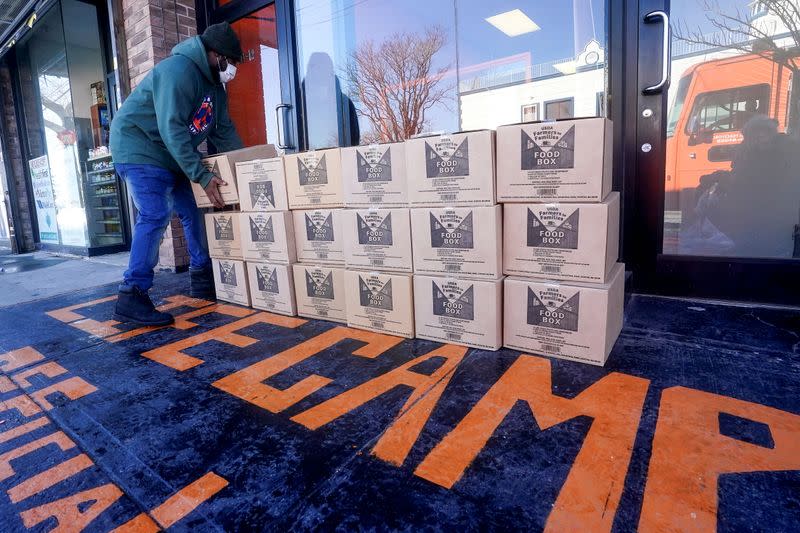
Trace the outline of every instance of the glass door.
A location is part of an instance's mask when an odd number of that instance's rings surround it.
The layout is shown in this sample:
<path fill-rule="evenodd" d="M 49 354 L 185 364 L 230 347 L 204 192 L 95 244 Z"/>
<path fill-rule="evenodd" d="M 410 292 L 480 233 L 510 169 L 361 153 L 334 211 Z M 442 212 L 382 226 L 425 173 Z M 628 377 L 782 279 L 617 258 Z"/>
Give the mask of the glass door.
<path fill-rule="evenodd" d="M 289 43 L 293 42 L 291 18 L 292 2 L 288 0 L 273 2 L 262 0 L 241 0 L 233 1 L 221 0 L 209 17 L 209 23 L 228 21 L 240 39 L 245 58 L 238 67 L 236 79 L 227 86 L 230 115 L 245 145 L 273 144 L 281 151 L 294 151 L 304 146 L 298 128 L 296 97 L 295 70 L 293 66 L 293 48 Z"/>
<path fill-rule="evenodd" d="M 703 0 L 673 0 L 669 3 L 640 1 L 638 122 L 635 146 L 639 235 L 634 253 L 638 268 L 633 277 L 641 287 L 665 293 L 791 303 L 800 303 L 800 177 L 800 92 L 793 87 L 800 69 L 800 2 L 796 0 L 729 0 L 711 3 Z M 656 87 L 669 73 L 673 82 L 668 86 Z"/>

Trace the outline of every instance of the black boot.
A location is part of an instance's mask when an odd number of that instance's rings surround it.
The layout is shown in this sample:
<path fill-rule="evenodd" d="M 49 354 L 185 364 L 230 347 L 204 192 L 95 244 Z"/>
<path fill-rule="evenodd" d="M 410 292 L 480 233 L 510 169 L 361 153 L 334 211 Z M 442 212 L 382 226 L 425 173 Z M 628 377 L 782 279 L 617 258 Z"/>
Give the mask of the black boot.
<path fill-rule="evenodd" d="M 142 326 L 165 326 L 173 323 L 174 319 L 171 314 L 162 312 L 156 310 L 147 292 L 140 289 L 134 286 L 125 286 L 120 288 L 113 318 L 118 321 L 131 323 Z"/>
<path fill-rule="evenodd" d="M 213 271 L 212 266 L 199 269 L 190 269 L 190 297 L 208 300 L 213 300 L 216 298 Z"/>

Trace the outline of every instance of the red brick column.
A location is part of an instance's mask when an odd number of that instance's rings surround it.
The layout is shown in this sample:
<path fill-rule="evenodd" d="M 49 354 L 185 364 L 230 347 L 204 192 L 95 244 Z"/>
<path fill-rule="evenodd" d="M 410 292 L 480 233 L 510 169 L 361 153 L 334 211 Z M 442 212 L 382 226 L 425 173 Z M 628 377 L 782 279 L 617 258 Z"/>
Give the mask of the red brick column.
<path fill-rule="evenodd" d="M 194 0 L 121 0 L 124 24 L 127 65 L 131 88 L 135 87 L 159 61 L 169 56 L 172 48 L 179 42 L 197 34 Z M 189 266 L 189 258 L 181 224 L 176 217 L 166 230 L 160 249 L 159 268 L 169 270 L 182 270 Z"/>

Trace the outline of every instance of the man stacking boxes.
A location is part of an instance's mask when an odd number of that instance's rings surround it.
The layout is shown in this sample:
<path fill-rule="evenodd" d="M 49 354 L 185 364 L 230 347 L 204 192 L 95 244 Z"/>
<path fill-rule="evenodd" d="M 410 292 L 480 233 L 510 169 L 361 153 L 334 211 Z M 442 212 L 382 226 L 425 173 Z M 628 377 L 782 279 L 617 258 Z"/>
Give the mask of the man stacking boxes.
<path fill-rule="evenodd" d="M 343 198 L 340 149 L 333 148 L 283 156 L 289 207 L 292 211 L 296 252 L 299 263 L 293 266 L 293 271 L 297 302 L 297 313 L 302 316 L 347 323 L 344 278 L 344 257 L 342 227 Z"/>
<path fill-rule="evenodd" d="M 347 295 L 347 322 L 349 326 L 388 334 L 414 338 L 412 273 L 413 269 L 410 219 L 407 204 L 407 188 L 404 143 L 353 147 L 341 150 L 346 209 L 342 212 L 342 226 L 344 238 L 345 284 Z"/>
<path fill-rule="evenodd" d="M 502 347 L 502 209 L 495 202 L 494 131 L 483 130 L 413 139 L 406 142 L 406 149 L 413 246 L 414 275 L 415 323 L 417 337 L 493 350 Z"/>
<path fill-rule="evenodd" d="M 242 213 L 239 219 L 239 228 L 241 239 L 242 255 L 245 261 L 251 296 L 252 307 L 293 317 L 296 313 L 295 287 L 292 266 L 296 261 L 293 218 L 288 206 L 283 158 L 274 158 L 236 163 L 236 169 Z"/>
<path fill-rule="evenodd" d="M 511 277 L 505 279 L 505 301 L 504 344 L 510 348 L 599 365 L 604 364 L 622 328 L 624 288 L 624 266 L 617 263 L 619 236 L 619 194 L 611 191 L 611 122 L 602 118 L 586 119 L 501 126 L 497 131 L 498 158 L 497 171 L 498 199 L 504 202 L 504 272 Z"/>
<path fill-rule="evenodd" d="M 239 230 L 240 220 L 239 210 L 235 206 L 240 203 L 240 194 L 241 188 L 237 178 L 236 165 L 240 162 L 267 157 L 275 158 L 277 154 L 273 145 L 262 145 L 216 155 L 204 159 L 203 163 L 226 183 L 219 189 L 226 204 L 234 206 L 234 210 L 209 213 L 205 215 L 207 237 L 214 275 L 217 298 L 247 306 L 251 304 L 246 272 L 243 260 L 241 235 Z M 198 207 L 211 207 L 208 197 L 199 185 L 193 183 L 193 190 Z"/>

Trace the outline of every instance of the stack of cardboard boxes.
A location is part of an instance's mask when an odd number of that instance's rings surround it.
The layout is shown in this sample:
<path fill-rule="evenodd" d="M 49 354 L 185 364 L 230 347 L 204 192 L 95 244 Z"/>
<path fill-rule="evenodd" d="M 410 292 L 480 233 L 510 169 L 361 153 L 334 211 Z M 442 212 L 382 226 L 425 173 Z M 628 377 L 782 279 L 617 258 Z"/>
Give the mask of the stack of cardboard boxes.
<path fill-rule="evenodd" d="M 344 274 L 344 240 L 342 225 L 343 195 L 340 150 L 336 148 L 288 155 L 284 156 L 288 201 L 294 219 L 296 252 L 299 263 L 293 266 L 297 301 L 298 315 L 346 323 L 347 321 Z"/>
<path fill-rule="evenodd" d="M 361 329 L 496 350 L 501 346 L 594 364 L 604 363 L 621 329 L 624 291 L 624 267 L 618 262 L 620 195 L 611 191 L 611 123 L 603 118 L 511 125 L 501 128 L 411 139 L 403 143 L 327 149 L 275 157 L 273 147 L 260 147 L 207 159 L 207 163 L 229 184 L 221 190 L 227 203 L 241 204 L 241 213 L 227 211 L 207 214 L 208 234 L 219 298 L 274 312 L 342 322 Z M 206 200 L 200 189 L 197 200 Z"/>
<path fill-rule="evenodd" d="M 498 128 L 498 200 L 505 202 L 504 271 L 510 276 L 505 283 L 505 312 L 504 343 L 506 347 L 594 364 L 604 364 L 622 327 L 624 288 L 624 266 L 617 263 L 620 207 L 619 194 L 611 191 L 611 122 L 597 118 L 554 122 L 511 125 Z"/>
<path fill-rule="evenodd" d="M 502 347 L 502 211 L 495 198 L 495 131 L 482 130 L 441 136 L 417 138 L 406 142 L 407 166 L 413 242 L 415 317 L 417 337 L 493 350 Z"/>
<path fill-rule="evenodd" d="M 347 324 L 353 327 L 410 338 L 414 337 L 414 320 L 412 279 L 413 263 L 404 142 L 346 148 L 341 150 L 345 203 L 348 208 L 342 214 L 346 271 L 345 282 L 347 297 Z"/>
<path fill-rule="evenodd" d="M 240 202 L 241 187 L 237 186 L 237 164 L 264 158 L 276 158 L 277 154 L 273 146 L 264 145 L 225 153 L 204 159 L 203 164 L 226 183 L 220 189 L 223 201 L 233 209 L 220 212 L 209 213 L 205 215 L 206 230 L 210 256 L 211 256 L 218 299 L 249 306 L 251 302 L 243 251 L 241 229 L 242 215 L 237 207 Z M 211 203 L 201 186 L 193 182 L 193 189 L 198 207 L 211 207 Z"/>

